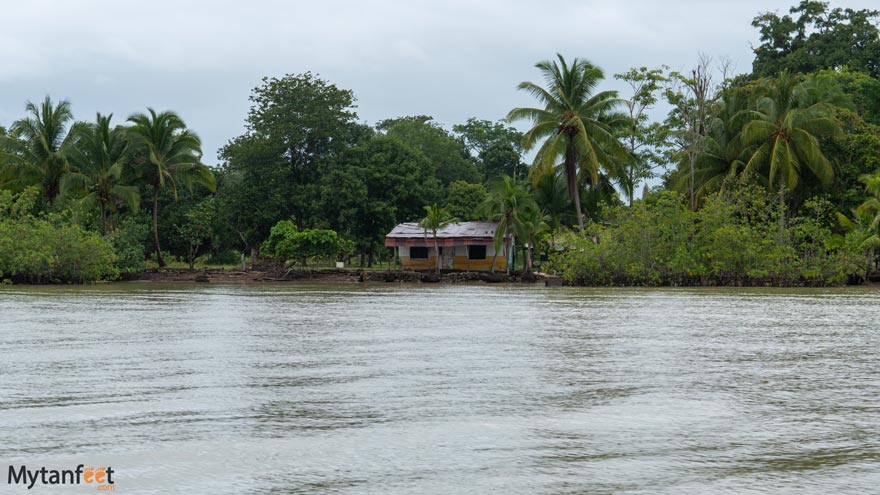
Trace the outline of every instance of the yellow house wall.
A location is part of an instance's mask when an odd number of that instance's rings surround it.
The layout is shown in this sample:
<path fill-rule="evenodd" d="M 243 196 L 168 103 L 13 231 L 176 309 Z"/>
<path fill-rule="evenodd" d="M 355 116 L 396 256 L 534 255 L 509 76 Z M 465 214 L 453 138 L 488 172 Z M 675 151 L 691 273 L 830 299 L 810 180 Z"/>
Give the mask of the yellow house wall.
<path fill-rule="evenodd" d="M 468 260 L 467 256 L 454 256 L 454 269 L 459 270 L 467 270 L 486 271 L 490 270 L 492 262 L 492 256 L 487 256 L 486 260 Z M 401 256 L 401 262 L 404 268 L 411 269 L 433 269 L 437 267 L 436 257 L 432 256 L 425 260 L 423 259 L 413 260 L 406 256 Z M 506 270 L 507 266 L 507 260 L 499 254 L 494 265 L 496 270 Z"/>

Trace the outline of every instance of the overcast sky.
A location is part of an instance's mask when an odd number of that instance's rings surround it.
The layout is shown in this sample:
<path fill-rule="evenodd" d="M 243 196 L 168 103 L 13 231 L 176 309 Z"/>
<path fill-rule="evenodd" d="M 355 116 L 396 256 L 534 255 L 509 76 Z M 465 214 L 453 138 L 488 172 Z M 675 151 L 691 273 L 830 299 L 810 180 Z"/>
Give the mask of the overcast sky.
<path fill-rule="evenodd" d="M 534 103 L 514 88 L 520 80 L 541 80 L 533 63 L 559 52 L 568 57 L 586 57 L 605 70 L 609 88 L 623 89 L 611 76 L 635 66 L 670 65 L 674 70 L 692 67 L 700 51 L 716 57 L 729 57 L 739 72 L 749 72 L 757 33 L 749 22 L 759 11 L 785 11 L 798 0 L 778 1 L 558 1 L 545 3 L 533 1 L 318 1 L 300 2 L 276 0 L 220 1 L 27 0 L 1 3 L 0 20 L 0 125 L 7 126 L 22 115 L 26 100 L 39 101 L 46 95 L 70 100 L 78 120 L 93 120 L 95 112 L 113 113 L 118 122 L 147 107 L 176 110 L 203 139 L 204 162 L 215 165 L 217 151 L 226 141 L 242 132 L 250 92 L 263 77 L 311 71 L 356 94 L 359 118 L 368 123 L 395 116 L 425 114 L 450 127 L 472 116 L 496 121 L 511 108 Z M 876 7 L 875 1 L 854 0 L 844 5 L 834 1 L 831 6 Z"/>

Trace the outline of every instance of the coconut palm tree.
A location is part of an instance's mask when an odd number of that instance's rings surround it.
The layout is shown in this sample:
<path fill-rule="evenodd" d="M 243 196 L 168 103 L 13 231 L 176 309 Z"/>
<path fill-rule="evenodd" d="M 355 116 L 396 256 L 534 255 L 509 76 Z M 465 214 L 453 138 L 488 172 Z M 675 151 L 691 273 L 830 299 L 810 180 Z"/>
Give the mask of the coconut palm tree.
<path fill-rule="evenodd" d="M 554 237 L 559 231 L 565 218 L 572 216 L 570 212 L 570 201 L 567 194 L 567 188 L 564 177 L 559 172 L 542 177 L 533 188 L 532 193 L 537 204 L 541 211 L 542 215 L 546 218 L 550 228 L 551 238 L 551 244 L 555 243 Z"/>
<path fill-rule="evenodd" d="M 830 183 L 834 175 L 832 166 L 821 150 L 819 138 L 839 135 L 842 131 L 834 116 L 835 102 L 826 100 L 827 94 L 816 90 L 816 84 L 806 84 L 797 77 L 785 71 L 757 88 L 753 108 L 742 113 L 749 121 L 743 126 L 741 139 L 744 146 L 756 146 L 744 167 L 746 172 L 765 172 L 769 187 L 773 188 L 778 180 L 780 208 L 784 211 L 785 199 L 785 189 L 793 190 L 808 171 L 823 184 Z M 780 214 L 780 226 L 784 225 L 784 215 Z"/>
<path fill-rule="evenodd" d="M 706 135 L 701 137 L 702 142 L 699 146 L 700 152 L 694 160 L 694 196 L 696 204 L 708 194 L 724 189 L 726 181 L 737 176 L 744 168 L 754 149 L 743 144 L 741 137 L 743 122 L 742 114 L 748 108 L 746 99 L 734 88 L 723 93 L 718 105 L 718 113 L 709 119 Z M 686 194 L 690 189 L 690 176 L 687 165 L 683 164 L 674 176 L 671 182 L 674 189 Z"/>
<path fill-rule="evenodd" d="M 134 123 L 127 131 L 135 158 L 134 164 L 139 167 L 144 180 L 151 187 L 153 195 L 153 240 L 159 267 L 165 266 L 161 253 L 158 234 L 158 202 L 160 191 L 169 190 L 176 200 L 180 186 L 191 189 L 193 185 L 199 184 L 213 191 L 215 187 L 214 175 L 211 170 L 200 162 L 201 154 L 201 142 L 197 135 L 187 129 L 185 123 L 176 113 L 169 111 L 159 113 L 148 107 L 148 114 L 138 113 L 129 117 L 128 121 Z"/>
<path fill-rule="evenodd" d="M 16 190 L 35 185 L 40 187 L 43 198 L 53 205 L 60 192 L 61 177 L 71 169 L 67 156 L 72 144 L 72 137 L 68 127 L 73 118 L 69 101 L 63 100 L 54 105 L 48 96 L 38 105 L 32 102 L 26 104 L 27 117 L 14 122 L 10 128 L 9 135 L 0 138 L 5 149 L 3 161 L 4 165 L 0 171 L 0 187 Z"/>
<path fill-rule="evenodd" d="M 874 221 L 875 213 L 867 209 L 860 207 L 852 211 L 853 215 L 851 219 L 838 212 L 837 215 L 839 223 L 846 233 L 842 238 L 842 243 L 855 253 L 859 253 L 864 264 L 860 267 L 864 270 L 864 277 L 868 277 L 875 268 L 875 253 L 880 247 L 880 236 Z"/>
<path fill-rule="evenodd" d="M 73 130 L 75 144 L 67 155 L 74 170 L 65 174 L 61 181 L 61 191 L 64 196 L 78 198 L 86 207 L 98 209 L 100 216 L 102 229 L 105 235 L 114 227 L 113 216 L 119 205 L 126 205 L 133 211 L 137 211 L 140 203 L 140 195 L 138 187 L 124 184 L 124 174 L 128 147 L 124 128 L 111 126 L 112 114 L 105 116 L 98 113 L 95 123 L 75 126 Z"/>
<path fill-rule="evenodd" d="M 525 259 L 525 272 L 530 274 L 533 269 L 533 255 L 538 239 L 544 234 L 550 231 L 550 226 L 547 222 L 548 218 L 544 216 L 535 203 L 534 207 L 525 208 L 517 212 L 515 216 L 513 228 L 516 236 L 528 241 Z"/>
<path fill-rule="evenodd" d="M 440 273 L 441 261 L 437 232 L 450 224 L 458 222 L 458 219 L 454 218 L 447 210 L 439 207 L 435 202 L 432 206 L 424 206 L 427 214 L 419 223 L 419 226 L 425 230 L 426 237 L 429 230 L 431 231 L 433 238 L 436 256 L 436 273 Z"/>
<path fill-rule="evenodd" d="M 865 174 L 860 176 L 859 180 L 866 185 L 865 190 L 871 196 L 860 205 L 858 210 L 871 215 L 871 227 L 876 231 L 880 231 L 880 171 L 873 174 Z"/>
<path fill-rule="evenodd" d="M 584 225 L 579 193 L 580 179 L 586 175 L 594 183 L 598 182 L 600 169 L 604 169 L 613 176 L 620 176 L 619 167 L 626 159 L 626 149 L 616 140 L 613 129 L 614 121 L 625 118 L 614 110 L 622 102 L 614 91 L 594 92 L 598 84 L 604 77 L 603 72 L 587 60 L 575 58 L 570 65 L 561 55 L 557 54 L 557 60 L 539 62 L 536 66 L 545 78 L 547 88 L 528 81 L 520 83 L 517 87 L 538 99 L 544 108 L 514 108 L 507 116 L 508 121 L 529 120 L 533 127 L 523 135 L 523 147 L 530 150 L 543 139 L 529 172 L 534 185 L 545 175 L 551 174 L 561 157 L 563 163 L 569 197 L 574 204 L 579 228 L 583 233 Z"/>
<path fill-rule="evenodd" d="M 537 204 L 525 185 L 506 175 L 502 175 L 493 182 L 488 193 L 489 195 L 483 204 L 479 208 L 481 215 L 491 220 L 499 222 L 494 237 L 494 253 L 490 269 L 493 274 L 498 253 L 503 247 L 504 253 L 508 252 L 510 239 L 518 214 L 527 209 L 538 209 Z M 510 274 L 510 262 L 507 266 L 507 273 Z"/>

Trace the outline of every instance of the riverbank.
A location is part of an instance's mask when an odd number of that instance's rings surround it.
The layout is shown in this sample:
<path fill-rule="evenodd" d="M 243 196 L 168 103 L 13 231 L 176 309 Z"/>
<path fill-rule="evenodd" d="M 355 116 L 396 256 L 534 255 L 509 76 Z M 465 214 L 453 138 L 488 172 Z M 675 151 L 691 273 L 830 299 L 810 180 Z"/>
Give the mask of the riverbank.
<path fill-rule="evenodd" d="M 546 282 L 550 285 L 563 285 L 562 279 L 539 273 L 525 274 L 517 271 L 509 275 L 502 273 L 448 271 L 439 273 L 404 270 L 334 269 L 302 269 L 281 271 L 275 270 L 238 270 L 216 269 L 191 270 L 185 269 L 151 269 L 144 272 L 130 275 L 126 281 L 160 282 L 244 283 L 271 282 L 295 282 L 300 281 L 338 283 L 360 283 L 364 282 L 407 283 L 531 283 Z"/>
<path fill-rule="evenodd" d="M 859 279 L 835 283 L 819 280 L 792 280 L 777 278 L 740 278 L 718 279 L 710 277 L 682 277 L 653 283 L 642 280 L 617 279 L 604 283 L 592 283 L 588 280 L 567 281 L 560 277 L 538 272 L 527 275 L 516 270 L 509 275 L 502 273 L 448 271 L 440 273 L 406 270 L 336 269 L 259 270 L 211 269 L 195 270 L 173 269 L 152 269 L 130 276 L 126 280 L 148 282 L 252 283 L 269 282 L 352 283 L 376 282 L 389 283 L 440 283 L 449 284 L 472 283 L 481 284 L 541 283 L 550 286 L 606 287 L 773 287 L 781 288 L 816 287 L 880 286 L 880 274 L 874 274 L 869 280 Z"/>

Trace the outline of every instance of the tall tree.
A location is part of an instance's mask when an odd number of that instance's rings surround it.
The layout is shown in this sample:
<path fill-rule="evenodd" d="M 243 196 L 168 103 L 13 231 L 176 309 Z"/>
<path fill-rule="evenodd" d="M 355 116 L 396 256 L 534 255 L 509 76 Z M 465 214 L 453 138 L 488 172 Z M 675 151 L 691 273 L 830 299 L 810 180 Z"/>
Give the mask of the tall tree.
<path fill-rule="evenodd" d="M 354 240 L 363 260 L 371 266 L 374 256 L 383 244 L 386 235 L 396 224 L 406 221 L 412 221 L 421 215 L 425 204 L 431 204 L 439 199 L 441 186 L 434 176 L 434 166 L 422 154 L 392 137 L 378 135 L 346 151 L 320 181 L 321 216 L 325 218 L 328 226 L 347 238 Z"/>
<path fill-rule="evenodd" d="M 212 190 L 216 187 L 212 170 L 201 163 L 201 142 L 197 135 L 187 129 L 185 123 L 176 113 L 169 111 L 158 113 L 153 108 L 148 108 L 148 114 L 138 113 L 129 117 L 128 121 L 133 124 L 127 131 L 133 150 L 136 154 L 135 165 L 139 166 L 144 181 L 151 187 L 153 196 L 152 215 L 153 237 L 158 266 L 165 266 L 161 253 L 158 230 L 159 193 L 167 189 L 176 199 L 180 187 L 192 188 L 196 183 Z"/>
<path fill-rule="evenodd" d="M 598 182 L 600 169 L 604 169 L 614 176 L 619 176 L 618 165 L 624 161 L 626 152 L 617 140 L 612 129 L 613 121 L 621 117 L 614 112 L 621 101 L 613 90 L 593 93 L 604 77 L 602 70 L 586 60 L 575 58 L 570 65 L 561 55 L 557 54 L 557 60 L 546 60 L 535 64 L 546 80 L 547 89 L 533 82 L 521 82 L 517 89 L 524 90 L 539 100 L 544 108 L 514 108 L 507 116 L 508 121 L 529 120 L 533 127 L 524 134 L 523 143 L 525 149 L 531 149 L 543 139 L 529 172 L 534 184 L 545 175 L 552 173 L 561 156 L 563 162 L 569 197 L 574 204 L 580 231 L 584 232 L 584 221 L 581 209 L 579 190 L 581 176 L 588 176 L 593 183 Z"/>
<path fill-rule="evenodd" d="M 435 249 L 436 261 L 436 273 L 439 274 L 441 266 L 441 259 L 438 241 L 437 232 L 449 225 L 458 221 L 447 211 L 435 203 L 431 206 L 425 206 L 426 216 L 420 220 L 419 225 L 426 232 L 431 231 Z"/>
<path fill-rule="evenodd" d="M 743 169 L 750 156 L 751 148 L 742 144 L 741 133 L 743 125 L 742 112 L 748 108 L 748 100 L 743 91 L 737 88 L 730 88 L 723 92 L 716 112 L 709 119 L 706 135 L 701 137 L 702 141 L 699 145 L 699 152 L 694 161 L 693 179 L 695 203 L 698 203 L 710 193 L 723 190 L 727 181 L 737 176 Z M 676 190 L 689 195 L 691 183 L 690 169 L 681 168 L 673 173 L 670 185 Z"/>
<path fill-rule="evenodd" d="M 297 75 L 289 74 L 279 78 L 264 78 L 261 85 L 253 89 L 250 99 L 252 103 L 246 121 L 246 132 L 230 141 L 220 152 L 220 158 L 225 161 L 224 168 L 234 178 L 220 195 L 225 197 L 221 202 L 233 207 L 235 212 L 229 220 L 248 245 L 255 250 L 269 234 L 270 230 L 279 220 L 293 218 L 300 230 L 320 224 L 320 180 L 346 150 L 367 139 L 373 131 L 358 122 L 353 91 L 341 88 L 308 72 Z"/>
<path fill-rule="evenodd" d="M 744 111 L 744 116 L 749 119 L 742 131 L 743 144 L 757 146 L 745 166 L 746 173 L 765 173 L 768 187 L 773 188 L 778 179 L 780 210 L 780 226 L 784 226 L 785 189 L 793 190 L 798 184 L 800 178 L 809 170 L 822 184 L 829 185 L 834 175 L 833 167 L 821 150 L 819 139 L 838 135 L 842 132 L 834 115 L 835 103 L 828 100 L 829 91 L 818 88 L 817 81 L 802 82 L 798 77 L 784 71 L 775 78 L 767 81 L 756 90 L 753 110 Z"/>
<path fill-rule="evenodd" d="M 664 140 L 667 128 L 659 123 L 649 123 L 647 112 L 657 103 L 663 82 L 667 80 L 663 73 L 667 67 L 656 69 L 640 68 L 631 68 L 628 72 L 614 75 L 616 79 L 626 82 L 631 88 L 632 96 L 623 102 L 627 113 L 626 125 L 620 135 L 629 153 L 624 168 L 624 174 L 619 181 L 632 207 L 635 193 L 641 181 L 652 178 L 654 167 L 661 162 L 657 149 Z"/>
<path fill-rule="evenodd" d="M 704 137 L 708 134 L 708 124 L 712 114 L 714 105 L 719 95 L 712 81 L 711 60 L 708 56 L 701 54 L 697 65 L 688 76 L 674 71 L 670 76 L 670 83 L 665 93 L 667 101 L 672 107 L 666 122 L 670 129 L 670 141 L 672 148 L 672 160 L 686 164 L 688 181 L 687 189 L 690 209 L 696 210 L 696 163 L 703 150 L 705 143 Z"/>
<path fill-rule="evenodd" d="M 61 189 L 63 195 L 79 199 L 86 207 L 98 209 L 103 233 L 107 235 L 114 227 L 113 215 L 119 206 L 126 205 L 133 211 L 139 210 L 140 194 L 137 186 L 126 184 L 125 166 L 128 155 L 128 146 L 125 137 L 125 129 L 119 126 L 111 126 L 112 114 L 105 116 L 98 113 L 95 123 L 74 126 L 75 145 L 71 147 L 68 158 L 74 169 L 62 176 Z"/>
<path fill-rule="evenodd" d="M 456 180 L 463 180 L 470 183 L 480 182 L 480 175 L 476 165 L 462 142 L 454 137 L 445 129 L 428 116 L 411 116 L 392 119 L 387 119 L 378 123 L 376 128 L 388 136 L 393 137 L 417 150 L 430 160 L 434 166 L 437 179 L 445 186 Z"/>
<path fill-rule="evenodd" d="M 479 206 L 486 200 L 486 190 L 483 184 L 472 184 L 462 181 L 455 181 L 449 184 L 445 206 L 453 216 L 466 221 L 479 220 Z"/>
<path fill-rule="evenodd" d="M 510 126 L 502 122 L 494 122 L 469 118 L 465 124 L 458 124 L 453 126 L 453 130 L 456 134 L 465 144 L 470 152 L 477 160 L 485 179 L 489 180 L 504 174 L 514 176 L 526 170 L 522 165 L 522 133 Z"/>
<path fill-rule="evenodd" d="M 880 78 L 880 32 L 876 23 L 880 15 L 878 10 L 842 8 L 829 9 L 828 3 L 814 0 L 803 0 L 796 6 L 791 8 L 788 15 L 781 16 L 772 12 L 763 13 L 754 18 L 751 25 L 759 29 L 761 44 L 754 48 L 753 73 L 757 76 L 771 77 L 784 70 L 794 73 L 811 73 L 821 69 L 829 69 L 847 67 L 852 70 L 867 73 L 875 78 Z"/>
<path fill-rule="evenodd" d="M 55 105 L 48 96 L 38 105 L 32 102 L 26 104 L 27 117 L 16 121 L 11 126 L 9 136 L 0 138 L 6 150 L 3 161 L 4 165 L 0 171 L 0 187 L 18 190 L 33 185 L 40 186 L 43 198 L 53 205 L 60 192 L 60 182 L 64 174 L 70 170 L 68 155 L 72 142 L 72 136 L 68 129 L 73 117 L 68 100 L 62 100 Z"/>

